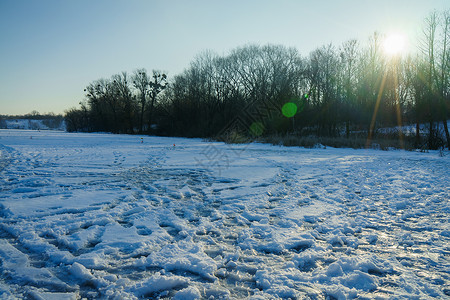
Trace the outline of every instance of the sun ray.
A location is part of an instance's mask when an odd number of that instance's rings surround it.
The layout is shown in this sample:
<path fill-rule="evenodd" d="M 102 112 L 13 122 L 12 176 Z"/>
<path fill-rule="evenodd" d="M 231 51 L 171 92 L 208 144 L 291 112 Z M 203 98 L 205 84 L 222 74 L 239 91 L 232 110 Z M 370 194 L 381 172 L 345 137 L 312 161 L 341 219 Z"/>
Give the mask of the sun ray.
<path fill-rule="evenodd" d="M 403 131 L 402 126 L 403 126 L 401 114 L 401 110 L 399 92 L 398 87 L 399 89 L 398 72 L 396 67 L 394 70 L 394 84 L 395 92 L 394 90 L 395 95 L 396 115 L 397 119 L 397 123 L 399 130 L 399 135 L 400 149 L 404 149 Z"/>
<path fill-rule="evenodd" d="M 369 148 L 370 146 L 371 141 L 373 137 L 373 130 L 374 128 L 377 115 L 381 100 L 384 89 L 385 84 L 387 76 L 387 74 L 388 73 L 384 72 L 382 80 L 378 94 L 375 106 L 374 111 L 371 122 L 366 143 L 366 148 Z"/>

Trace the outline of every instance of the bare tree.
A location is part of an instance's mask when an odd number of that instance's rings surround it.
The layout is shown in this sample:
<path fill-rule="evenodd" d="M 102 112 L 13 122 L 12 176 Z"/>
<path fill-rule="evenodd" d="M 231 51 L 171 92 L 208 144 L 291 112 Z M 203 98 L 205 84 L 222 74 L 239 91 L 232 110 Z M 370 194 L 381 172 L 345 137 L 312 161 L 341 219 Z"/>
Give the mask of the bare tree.
<path fill-rule="evenodd" d="M 379 34 L 376 31 L 371 37 L 369 41 L 369 47 L 365 50 L 361 60 L 360 71 L 361 69 L 360 77 L 361 85 L 359 85 L 360 89 L 358 95 L 363 114 L 363 123 L 368 124 L 368 134 L 366 146 L 369 146 L 376 130 L 378 113 L 384 88 L 386 78 L 385 75 L 385 65 L 381 53 L 381 39 Z M 370 123 L 366 122 L 370 119 Z"/>
<path fill-rule="evenodd" d="M 344 111 L 346 128 L 346 137 L 349 138 L 350 132 L 350 122 L 352 118 L 351 114 L 355 108 L 356 94 L 356 77 L 358 53 L 358 41 L 353 39 L 348 41 L 343 44 L 340 50 L 340 55 L 342 67 L 343 77 L 342 88 L 344 97 L 342 103 L 344 107 Z"/>
<path fill-rule="evenodd" d="M 436 66 L 437 42 L 437 33 L 439 21 L 439 17 L 437 12 L 432 12 L 425 20 L 422 36 L 420 43 L 420 49 L 423 55 L 423 63 L 425 68 L 422 69 L 421 77 L 424 83 L 426 91 L 424 98 L 426 118 L 429 124 L 428 148 L 432 149 L 437 147 L 437 129 L 435 129 L 435 123 L 437 120 L 437 101 L 436 96 L 440 94 L 438 90 L 439 74 Z"/>
<path fill-rule="evenodd" d="M 450 150 L 450 136 L 448 127 L 447 123 L 448 117 L 448 111 L 450 107 L 450 50 L 449 52 L 450 44 L 450 9 L 442 13 L 441 24 L 441 49 L 439 57 L 438 67 L 440 72 L 439 73 L 438 87 L 439 93 L 439 106 L 440 116 L 443 123 L 447 144 L 448 149 Z"/>
<path fill-rule="evenodd" d="M 149 130 L 151 130 L 152 122 L 152 116 L 157 96 L 160 93 L 166 88 L 168 84 L 167 79 L 167 75 L 159 71 L 153 70 L 153 80 L 149 82 L 150 92 L 150 97 L 149 118 L 148 122 L 149 126 Z"/>
<path fill-rule="evenodd" d="M 147 104 L 147 97 L 150 93 L 150 79 L 145 69 L 139 69 L 134 72 L 133 77 L 133 86 L 137 89 L 138 93 L 138 100 L 140 105 L 139 128 L 139 132 L 143 134 L 144 128 L 144 115 Z"/>

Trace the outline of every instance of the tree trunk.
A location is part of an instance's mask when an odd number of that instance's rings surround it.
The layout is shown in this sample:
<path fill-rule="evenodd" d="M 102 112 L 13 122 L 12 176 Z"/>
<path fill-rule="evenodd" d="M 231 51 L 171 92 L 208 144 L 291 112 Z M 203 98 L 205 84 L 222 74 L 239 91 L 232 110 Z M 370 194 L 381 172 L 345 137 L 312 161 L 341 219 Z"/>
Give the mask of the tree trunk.
<path fill-rule="evenodd" d="M 420 145 L 420 124 L 418 120 L 416 123 L 416 137 L 415 139 L 416 147 L 419 147 Z"/>
<path fill-rule="evenodd" d="M 144 127 L 143 123 L 145 108 L 145 101 L 143 101 L 141 102 L 142 106 L 141 104 L 140 122 L 140 129 L 139 131 L 141 135 L 143 132 L 143 125 Z"/>
<path fill-rule="evenodd" d="M 447 147 L 450 151 L 450 136 L 448 127 L 447 120 L 443 120 L 444 130 L 446 137 L 447 145 Z"/>
<path fill-rule="evenodd" d="M 428 144 L 428 148 L 429 150 L 433 149 L 433 146 L 434 142 L 433 144 L 434 136 L 433 121 L 430 121 L 429 124 L 429 131 Z"/>
<path fill-rule="evenodd" d="M 347 120 L 346 123 L 346 137 L 348 140 L 350 133 L 350 127 L 349 129 L 350 125 L 350 121 Z"/>
<path fill-rule="evenodd" d="M 148 133 L 150 133 L 152 129 L 152 122 L 153 122 L 152 118 L 154 106 L 156 95 L 152 95 L 152 98 L 150 104 L 149 115 L 148 126 L 148 130 L 147 128 Z"/>

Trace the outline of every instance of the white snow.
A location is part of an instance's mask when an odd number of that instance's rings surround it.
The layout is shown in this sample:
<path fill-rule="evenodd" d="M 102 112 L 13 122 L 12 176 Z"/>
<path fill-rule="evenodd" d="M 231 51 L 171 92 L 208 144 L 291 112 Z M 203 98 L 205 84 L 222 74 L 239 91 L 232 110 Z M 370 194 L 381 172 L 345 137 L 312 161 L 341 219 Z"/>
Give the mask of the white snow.
<path fill-rule="evenodd" d="M 440 156 L 438 152 L 421 153 L 417 152 L 340 149 L 301 149 L 257 144 L 229 145 L 190 139 L 102 134 L 69 133 L 53 131 L 0 130 L 0 298 L 64 299 L 95 298 L 251 299 L 302 298 L 330 299 L 365 298 L 389 299 L 450 297 L 450 175 L 450 155 Z"/>

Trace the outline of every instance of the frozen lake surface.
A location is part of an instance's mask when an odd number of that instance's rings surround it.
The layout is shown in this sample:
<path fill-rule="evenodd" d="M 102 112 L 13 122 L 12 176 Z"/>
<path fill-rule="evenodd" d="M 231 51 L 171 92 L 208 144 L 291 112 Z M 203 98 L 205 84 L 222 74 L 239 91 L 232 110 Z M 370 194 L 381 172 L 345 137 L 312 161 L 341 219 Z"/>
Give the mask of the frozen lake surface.
<path fill-rule="evenodd" d="M 450 154 L 440 158 L 437 152 L 424 153 L 395 151 L 290 148 L 258 144 L 232 145 L 189 139 L 101 134 L 83 134 L 45 131 L 0 130 L 0 299 L 154 298 L 181 299 L 323 299 L 370 298 L 389 299 L 450 297 L 450 172 Z"/>

